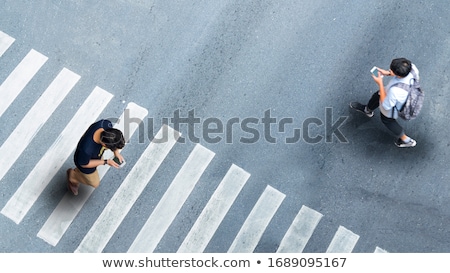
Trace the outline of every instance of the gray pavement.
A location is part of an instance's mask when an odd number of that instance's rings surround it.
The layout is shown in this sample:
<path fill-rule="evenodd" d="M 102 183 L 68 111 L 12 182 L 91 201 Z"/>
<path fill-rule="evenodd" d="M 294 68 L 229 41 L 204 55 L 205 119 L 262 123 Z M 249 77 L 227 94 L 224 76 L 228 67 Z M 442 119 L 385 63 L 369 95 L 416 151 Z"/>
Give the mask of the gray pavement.
<path fill-rule="evenodd" d="M 270 185 L 287 196 L 261 238 L 254 252 L 275 252 L 302 204 L 321 213 L 323 217 L 305 248 L 304 252 L 325 252 L 339 226 L 343 226 L 361 237 L 352 252 L 373 252 L 377 246 L 389 252 L 449 252 L 450 209 L 448 163 L 448 109 L 450 34 L 449 3 L 445 1 L 373 1 L 369 3 L 353 1 L 145 1 L 120 0 L 108 1 L 42 1 L 38 4 L 17 0 L 4 0 L 0 12 L 0 30 L 15 38 L 15 43 L 0 59 L 0 83 L 4 80 L 28 51 L 32 48 L 47 56 L 48 62 L 1 117 L 0 143 L 4 142 L 58 72 L 65 67 L 80 75 L 81 80 L 41 130 L 13 167 L 0 181 L 0 207 L 4 206 L 96 85 L 115 95 L 101 117 L 118 117 L 128 101 L 147 108 L 155 126 L 145 119 L 145 131 L 134 137 L 124 152 L 128 165 L 122 172 L 114 172 L 94 193 L 58 245 L 53 248 L 35 236 L 65 192 L 64 171 L 73 164 L 68 160 L 21 223 L 17 224 L 0 214 L 0 252 L 73 252 L 101 212 L 152 138 L 148 131 L 159 129 L 163 118 L 173 118 L 177 109 L 183 118 L 192 110 L 201 121 L 214 117 L 224 124 L 224 132 L 208 135 L 222 137 L 218 143 L 208 141 L 200 124 L 179 126 L 186 142 L 178 144 L 155 175 L 157 182 L 141 196 L 105 248 L 103 252 L 125 252 L 195 144 L 195 140 L 217 154 L 183 207 L 158 247 L 156 252 L 175 252 L 231 164 L 236 164 L 252 175 L 207 247 L 206 252 L 226 252 L 247 216 L 266 186 Z M 407 57 L 419 67 L 423 87 L 427 93 L 424 108 L 418 119 L 403 123 L 407 133 L 417 140 L 417 147 L 410 149 L 398 149 L 377 115 L 371 119 L 350 110 L 347 103 L 355 100 L 365 103 L 376 87 L 368 72 L 374 64 L 387 69 L 392 58 Z M 226 127 L 230 119 L 243 124 L 248 117 L 254 121 L 244 131 L 236 122 Z M 286 143 L 295 133 L 298 128 L 303 137 L 292 143 Z M 326 127 L 340 126 L 331 135 Z M 273 121 L 263 119 L 268 111 Z M 242 143 L 241 136 L 253 143 Z M 284 118 L 285 130 L 279 130 Z"/>

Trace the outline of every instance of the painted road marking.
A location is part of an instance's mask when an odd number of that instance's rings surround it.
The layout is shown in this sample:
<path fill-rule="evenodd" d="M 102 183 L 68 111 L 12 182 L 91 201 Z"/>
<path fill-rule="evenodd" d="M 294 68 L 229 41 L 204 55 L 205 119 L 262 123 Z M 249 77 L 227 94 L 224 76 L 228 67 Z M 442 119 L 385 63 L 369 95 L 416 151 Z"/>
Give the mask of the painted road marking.
<path fill-rule="evenodd" d="M 305 247 L 312 235 L 319 222 L 323 216 L 322 214 L 303 205 L 299 212 L 283 238 L 277 251 L 279 253 L 301 253 Z"/>
<path fill-rule="evenodd" d="M 79 139 L 86 130 L 95 120 L 100 114 L 112 98 L 114 96 L 98 87 L 96 87 L 76 113 L 68 124 L 49 149 L 37 164 L 2 210 L 1 213 L 15 222 L 19 224 L 42 192 L 65 162 L 75 148 Z"/>
<path fill-rule="evenodd" d="M 128 251 L 132 253 L 148 253 L 153 252 L 169 227 L 198 181 L 205 170 L 213 158 L 215 154 L 201 145 L 197 144 L 170 185 L 141 230 Z"/>
<path fill-rule="evenodd" d="M 356 234 L 345 228 L 341 226 L 340 226 L 337 231 L 330 244 L 326 252 L 329 253 L 351 253 L 354 247 L 359 239 L 359 235 Z"/>
<path fill-rule="evenodd" d="M 256 247 L 266 228 L 275 214 L 285 197 L 285 195 L 268 185 L 260 197 L 244 223 L 228 251 L 230 253 L 252 253 Z"/>
<path fill-rule="evenodd" d="M 0 155 L 9 155 L 0 157 L 0 180 L 1 180 L 8 171 L 14 164 L 38 132 L 69 92 L 79 80 L 80 76 L 64 68 L 53 81 L 17 126 L 0 148 Z"/>
<path fill-rule="evenodd" d="M 389 253 L 387 251 L 377 246 L 374 252 L 375 253 Z"/>
<path fill-rule="evenodd" d="M 177 252 L 182 253 L 193 252 L 198 253 L 203 252 L 212 237 L 234 201 L 244 185 L 250 176 L 251 175 L 239 167 L 233 164 L 230 168 L 227 173 L 210 199 L 197 220 L 184 240 Z"/>
<path fill-rule="evenodd" d="M 78 247 L 74 252 L 100 253 L 104 248 L 131 208 L 145 188 L 154 174 L 177 141 L 180 134 L 165 124 L 156 135 L 154 139 L 162 139 L 168 136 L 168 140 L 158 143 L 152 141 L 146 149 L 109 202 Z"/>
<path fill-rule="evenodd" d="M 0 87 L 0 94 L 1 98 L 0 103 L 0 118 L 6 110 L 34 76 L 47 60 L 48 58 L 40 53 L 32 49 L 16 67 L 9 75 L 5 80 Z"/>
<path fill-rule="evenodd" d="M 11 37 L 5 33 L 1 31 L 0 32 L 0 57 L 5 53 L 10 46 L 14 43 L 15 39 L 12 37 Z"/>
<path fill-rule="evenodd" d="M 95 188 L 86 186 L 84 190 L 75 198 L 71 192 L 67 192 L 40 230 L 37 236 L 51 245 L 56 246 L 60 240 L 93 192 Z M 125 112 L 121 116 L 118 121 L 114 126 L 114 128 L 121 130 L 124 134 L 125 139 L 127 142 L 137 129 L 142 123 L 137 124 L 138 120 L 142 122 L 148 113 L 147 109 L 141 107 L 134 103 L 129 103 L 126 108 Z M 99 173 L 100 179 L 102 179 L 111 166 L 106 165 L 102 165 L 97 168 Z M 113 154 L 109 149 L 104 152 L 103 158 L 112 158 Z M 80 185 L 80 187 L 84 187 L 84 185 Z"/>

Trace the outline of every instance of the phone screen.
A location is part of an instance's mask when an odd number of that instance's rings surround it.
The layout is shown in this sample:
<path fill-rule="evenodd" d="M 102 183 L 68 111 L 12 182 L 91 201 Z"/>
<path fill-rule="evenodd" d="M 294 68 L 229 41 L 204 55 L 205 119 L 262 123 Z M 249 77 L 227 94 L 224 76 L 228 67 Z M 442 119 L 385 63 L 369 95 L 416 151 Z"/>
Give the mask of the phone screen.
<path fill-rule="evenodd" d="M 371 69 L 371 73 L 377 77 L 378 77 L 378 72 L 379 72 L 377 68 L 378 67 L 374 67 Z"/>
<path fill-rule="evenodd" d="M 117 157 L 114 157 L 113 159 L 117 164 L 121 165 L 121 163 Z"/>

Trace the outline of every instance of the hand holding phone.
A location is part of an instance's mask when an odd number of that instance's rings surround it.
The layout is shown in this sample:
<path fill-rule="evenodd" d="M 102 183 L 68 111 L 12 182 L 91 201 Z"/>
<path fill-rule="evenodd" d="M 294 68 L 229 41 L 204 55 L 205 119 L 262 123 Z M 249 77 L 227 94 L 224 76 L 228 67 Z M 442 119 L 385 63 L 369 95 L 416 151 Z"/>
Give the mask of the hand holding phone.
<path fill-rule="evenodd" d="M 127 163 L 124 161 L 120 162 L 119 158 L 118 157 L 114 157 L 113 160 L 115 162 L 119 165 L 119 168 L 121 168 Z"/>
<path fill-rule="evenodd" d="M 379 75 L 379 73 L 381 73 L 379 69 L 375 66 L 369 71 L 376 77 L 380 76 Z M 383 77 L 383 74 L 381 74 L 381 77 Z"/>

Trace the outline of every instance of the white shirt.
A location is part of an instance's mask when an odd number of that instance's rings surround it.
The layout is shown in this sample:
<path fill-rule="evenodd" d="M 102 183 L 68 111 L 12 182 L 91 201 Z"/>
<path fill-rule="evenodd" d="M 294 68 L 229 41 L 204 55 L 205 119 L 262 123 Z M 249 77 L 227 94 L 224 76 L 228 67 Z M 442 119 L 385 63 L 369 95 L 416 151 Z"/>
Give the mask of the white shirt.
<path fill-rule="evenodd" d="M 411 80 L 413 76 L 411 72 L 405 77 L 401 78 L 394 76 L 385 87 L 386 95 L 385 99 L 381 105 L 380 110 L 383 115 L 389 118 L 398 119 L 398 112 L 406 101 L 408 95 L 408 91 L 396 86 L 392 86 L 400 82 L 402 82 L 409 85 Z M 415 72 L 417 76 L 417 80 L 419 80 L 419 72 L 416 66 L 413 63 L 411 69 Z"/>

